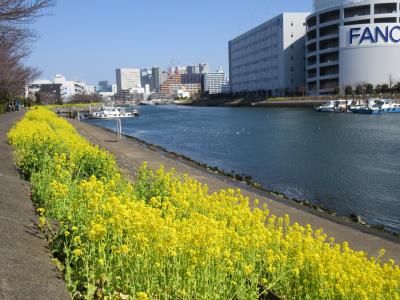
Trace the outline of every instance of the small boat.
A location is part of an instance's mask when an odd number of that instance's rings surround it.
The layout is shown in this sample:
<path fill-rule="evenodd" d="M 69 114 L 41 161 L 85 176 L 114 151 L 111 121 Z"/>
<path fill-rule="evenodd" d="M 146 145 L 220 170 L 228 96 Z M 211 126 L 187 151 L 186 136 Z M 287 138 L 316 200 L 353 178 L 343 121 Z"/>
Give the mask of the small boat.
<path fill-rule="evenodd" d="M 90 114 L 89 118 L 94 119 L 106 119 L 125 118 L 131 118 L 138 117 L 140 114 L 138 110 L 129 111 L 122 107 L 105 106 L 101 108 L 100 109 L 100 110 L 91 114 Z"/>
<path fill-rule="evenodd" d="M 388 112 L 393 113 L 400 113 L 400 102 L 393 102 L 392 106 L 389 110 Z"/>
<path fill-rule="evenodd" d="M 383 104 L 382 103 L 382 108 L 383 112 L 388 113 L 400 113 L 400 102 L 394 100 L 388 99 L 386 100 L 382 100 Z"/>
<path fill-rule="evenodd" d="M 378 99 L 367 99 L 365 105 L 358 105 L 354 107 L 350 108 L 353 113 L 362 114 L 379 114 L 385 112 L 390 106 L 389 102 L 384 100 Z"/>
<path fill-rule="evenodd" d="M 331 100 L 325 104 L 321 106 L 316 107 L 315 110 L 318 112 L 334 112 L 341 113 L 348 112 L 350 103 L 351 101 L 339 99 L 340 100 Z"/>
<path fill-rule="evenodd" d="M 314 109 L 318 112 L 334 112 L 335 110 L 336 105 L 336 101 L 332 100 L 325 104 L 317 107 Z"/>

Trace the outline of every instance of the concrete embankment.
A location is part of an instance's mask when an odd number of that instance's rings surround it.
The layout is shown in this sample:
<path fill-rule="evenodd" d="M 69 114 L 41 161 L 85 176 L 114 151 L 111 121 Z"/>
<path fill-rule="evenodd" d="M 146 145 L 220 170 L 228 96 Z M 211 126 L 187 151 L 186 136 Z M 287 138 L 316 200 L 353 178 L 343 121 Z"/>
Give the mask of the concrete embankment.
<path fill-rule="evenodd" d="M 297 222 L 302 225 L 310 224 L 314 229 L 323 228 L 326 233 L 340 243 L 347 240 L 353 249 L 366 251 L 370 255 L 376 256 L 383 247 L 386 251 L 386 258 L 393 258 L 396 262 L 400 262 L 400 239 L 394 235 L 353 223 L 347 219 L 332 216 L 325 213 L 296 203 L 251 187 L 243 183 L 235 181 L 231 178 L 217 174 L 194 163 L 171 154 L 145 145 L 139 141 L 131 138 L 125 138 L 121 141 L 117 141 L 117 136 L 110 131 L 76 120 L 69 120 L 82 135 L 92 142 L 114 154 L 120 167 L 133 179 L 139 167 L 146 161 L 151 168 L 156 169 L 162 164 L 166 169 L 174 168 L 180 175 L 187 174 L 201 182 L 208 185 L 210 192 L 228 188 L 241 188 L 242 192 L 251 199 L 260 199 L 260 205 L 266 203 L 271 213 L 279 216 L 290 215 L 292 222 Z"/>
<path fill-rule="evenodd" d="M 58 270 L 51 262 L 52 257 L 46 240 L 42 238 L 41 233 L 37 225 L 37 217 L 29 195 L 29 184 L 21 179 L 14 164 L 11 146 L 8 144 L 6 135 L 10 128 L 23 116 L 23 112 L 0 114 L 0 299 L 70 299 L 69 294 Z"/>
<path fill-rule="evenodd" d="M 205 106 L 228 107 L 261 107 L 284 108 L 313 108 L 325 104 L 330 98 L 304 99 L 286 98 L 288 99 L 271 100 L 267 100 L 259 101 L 261 100 L 243 99 L 218 99 L 202 100 L 198 100 L 190 102 L 184 102 L 180 105 L 193 106 Z"/>

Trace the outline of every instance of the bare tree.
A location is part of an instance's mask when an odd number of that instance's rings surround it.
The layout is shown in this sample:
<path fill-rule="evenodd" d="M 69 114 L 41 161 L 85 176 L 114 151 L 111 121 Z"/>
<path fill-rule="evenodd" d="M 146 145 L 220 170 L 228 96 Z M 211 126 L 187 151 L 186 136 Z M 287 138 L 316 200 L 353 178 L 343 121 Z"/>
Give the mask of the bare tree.
<path fill-rule="evenodd" d="M 55 4 L 55 0 L 36 0 L 32 1 L 26 0 L 0 0 L 0 22 L 6 21 L 20 23 L 31 23 L 35 19 L 45 14 L 45 9 Z"/>
<path fill-rule="evenodd" d="M 45 14 L 45 9 L 55 4 L 55 0 L 0 0 L 0 92 L 0 101 L 11 95 L 22 95 L 25 87 L 25 84 L 39 75 L 38 69 L 24 66 L 22 62 L 24 58 L 30 54 L 30 45 L 37 37 L 36 33 L 28 27 L 35 19 Z"/>

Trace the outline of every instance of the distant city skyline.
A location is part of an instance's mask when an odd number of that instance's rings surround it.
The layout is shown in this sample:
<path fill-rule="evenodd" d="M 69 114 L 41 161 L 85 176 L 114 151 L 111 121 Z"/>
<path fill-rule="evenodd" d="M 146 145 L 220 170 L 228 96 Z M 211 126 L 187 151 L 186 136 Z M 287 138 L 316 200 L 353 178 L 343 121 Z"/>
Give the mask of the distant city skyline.
<path fill-rule="evenodd" d="M 256 0 L 250 2 L 234 2 L 226 0 L 215 1 L 209 0 L 195 2 L 180 0 L 166 2 L 159 0 L 148 2 L 139 2 L 122 0 L 117 3 L 103 0 L 98 1 L 90 0 L 84 2 L 76 0 L 60 1 L 53 9 L 51 15 L 40 19 L 33 27 L 41 37 L 34 43 L 32 53 L 25 63 L 37 67 L 44 73 L 37 79 L 51 79 L 58 73 L 74 80 L 83 80 L 89 84 L 95 85 L 102 80 L 107 80 L 111 83 L 115 82 L 115 69 L 120 68 L 149 68 L 157 66 L 164 70 L 171 66 L 184 65 L 196 65 L 200 62 L 208 62 L 211 70 L 215 71 L 221 66 L 228 72 L 228 41 L 238 35 L 262 23 L 284 11 L 302 12 L 311 11 L 312 0 L 289 0 L 280 2 Z"/>

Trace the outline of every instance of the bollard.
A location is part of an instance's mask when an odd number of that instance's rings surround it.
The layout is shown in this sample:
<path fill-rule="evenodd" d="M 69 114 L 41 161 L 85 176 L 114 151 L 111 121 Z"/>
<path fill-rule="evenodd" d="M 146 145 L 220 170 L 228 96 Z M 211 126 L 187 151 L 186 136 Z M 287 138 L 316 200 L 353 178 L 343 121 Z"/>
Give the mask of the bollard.
<path fill-rule="evenodd" d="M 117 129 L 118 141 L 121 141 L 122 139 L 122 123 L 120 118 L 118 118 L 116 119 L 117 123 Z"/>

